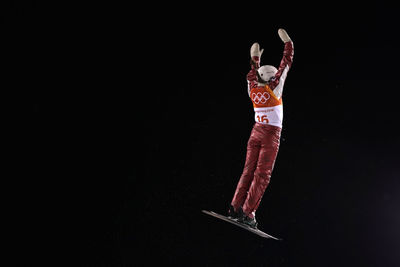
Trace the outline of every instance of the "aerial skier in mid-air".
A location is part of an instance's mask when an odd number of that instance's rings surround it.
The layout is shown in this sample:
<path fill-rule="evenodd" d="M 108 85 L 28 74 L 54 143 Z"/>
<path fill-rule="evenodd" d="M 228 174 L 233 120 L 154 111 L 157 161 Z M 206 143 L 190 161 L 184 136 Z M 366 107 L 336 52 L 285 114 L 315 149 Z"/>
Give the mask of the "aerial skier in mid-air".
<path fill-rule="evenodd" d="M 283 109 L 282 96 L 284 83 L 293 60 L 294 49 L 292 41 L 284 29 L 279 29 L 278 33 L 281 39 L 284 43 L 283 57 L 278 68 L 270 65 L 265 65 L 260 67 L 260 60 L 263 52 L 258 43 L 254 43 L 251 47 L 250 51 L 251 59 L 251 71 L 247 74 L 248 90 L 248 94 L 253 104 L 255 115 L 255 122 L 248 141 L 246 159 L 243 171 L 238 183 L 232 200 L 229 206 L 228 217 L 256 229 L 257 225 L 255 217 L 255 213 L 260 203 L 262 197 L 270 181 L 271 175 L 277 155 L 280 143 L 283 115 Z"/>

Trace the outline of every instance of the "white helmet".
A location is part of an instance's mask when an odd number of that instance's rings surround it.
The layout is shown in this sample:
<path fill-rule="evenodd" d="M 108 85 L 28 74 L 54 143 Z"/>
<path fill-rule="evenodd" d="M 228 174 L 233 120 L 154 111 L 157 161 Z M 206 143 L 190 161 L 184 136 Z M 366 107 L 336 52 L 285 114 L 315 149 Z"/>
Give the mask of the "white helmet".
<path fill-rule="evenodd" d="M 265 66 L 261 66 L 258 70 L 258 76 L 261 80 L 260 81 L 261 83 L 265 83 L 269 81 L 272 77 L 274 77 L 277 72 L 277 70 L 274 66 L 268 65 L 263 65 Z"/>

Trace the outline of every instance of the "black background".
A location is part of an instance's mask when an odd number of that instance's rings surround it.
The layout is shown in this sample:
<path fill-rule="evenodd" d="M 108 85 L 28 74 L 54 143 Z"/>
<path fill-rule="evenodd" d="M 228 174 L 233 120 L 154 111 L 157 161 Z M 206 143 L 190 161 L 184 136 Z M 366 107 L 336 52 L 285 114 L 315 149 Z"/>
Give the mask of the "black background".
<path fill-rule="evenodd" d="M 16 263 L 26 260 L 78 266 L 130 266 L 160 264 L 192 266 L 400 266 L 400 190 L 398 152 L 400 148 L 398 125 L 397 16 L 395 8 L 379 2 L 350 7 L 344 3 L 296 4 L 247 3 L 241 2 L 217 6 L 203 3 L 125 4 L 96 3 L 86 4 L 47 4 L 34 1 L 4 2 L 1 23 L 7 57 L 4 88 L 13 95 L 5 99 L 6 115 L 11 124 L 12 148 L 8 158 L 17 162 L 11 179 L 13 183 L 10 200 L 12 248 L 16 248 Z M 276 32 L 282 26 L 293 40 L 295 49 L 294 62 L 285 84 L 284 95 L 285 116 L 280 149 L 271 181 L 257 213 L 260 228 L 271 234 L 284 238 L 282 242 L 266 240 L 201 213 L 202 209 L 226 212 L 244 164 L 247 142 L 253 122 L 252 107 L 247 95 L 245 76 L 249 69 L 249 48 L 253 42 L 259 42 L 264 51 L 262 63 L 278 66 L 284 47 Z"/>

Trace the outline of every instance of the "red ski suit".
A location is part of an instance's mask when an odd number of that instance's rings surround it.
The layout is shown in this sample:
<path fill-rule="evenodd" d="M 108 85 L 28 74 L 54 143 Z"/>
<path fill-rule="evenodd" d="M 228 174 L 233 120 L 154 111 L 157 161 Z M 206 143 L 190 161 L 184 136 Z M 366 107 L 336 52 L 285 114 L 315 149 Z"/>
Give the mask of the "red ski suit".
<path fill-rule="evenodd" d="M 247 76 L 249 94 L 254 108 L 256 121 L 247 144 L 247 151 L 245 165 L 233 198 L 231 204 L 237 212 L 240 206 L 246 215 L 253 218 L 263 195 L 270 181 L 271 175 L 277 155 L 280 143 L 280 139 L 283 115 L 282 94 L 283 85 L 288 71 L 292 63 L 294 51 L 292 41 L 285 43 L 283 55 L 280 65 L 276 74 L 266 85 L 259 84 L 257 80 L 257 71 L 261 60 L 257 57 L 253 57 L 250 71 Z"/>

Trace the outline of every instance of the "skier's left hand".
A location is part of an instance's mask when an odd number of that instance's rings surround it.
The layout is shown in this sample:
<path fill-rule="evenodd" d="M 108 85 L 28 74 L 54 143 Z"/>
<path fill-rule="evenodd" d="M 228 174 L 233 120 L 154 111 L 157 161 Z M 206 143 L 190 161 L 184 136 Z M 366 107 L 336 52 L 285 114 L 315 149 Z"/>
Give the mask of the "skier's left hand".
<path fill-rule="evenodd" d="M 278 33 L 281 39 L 284 43 L 291 41 L 290 37 L 289 36 L 285 30 L 281 28 L 278 31 Z"/>

